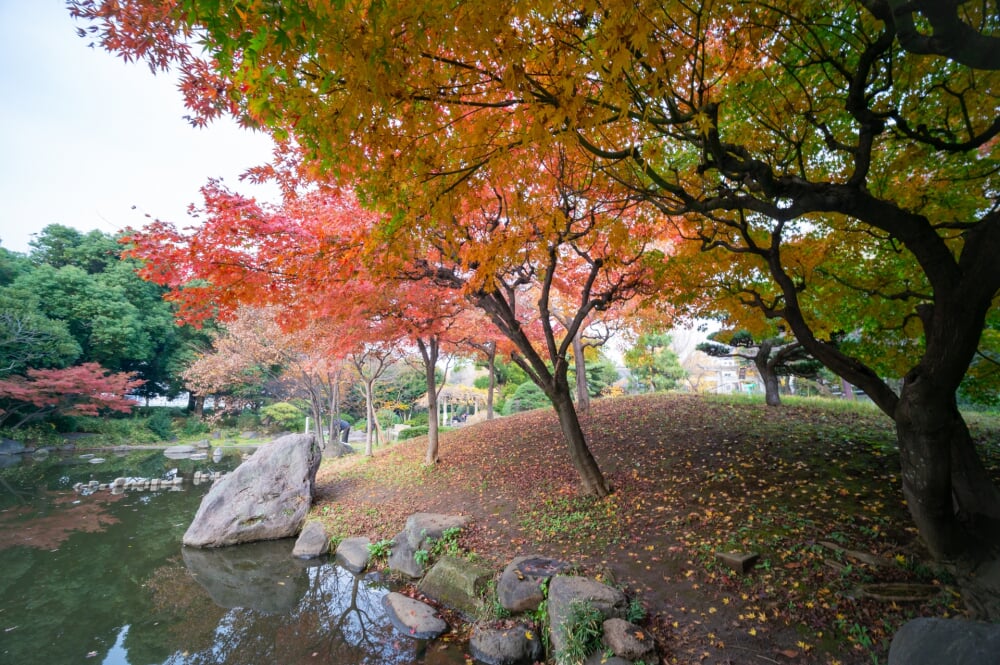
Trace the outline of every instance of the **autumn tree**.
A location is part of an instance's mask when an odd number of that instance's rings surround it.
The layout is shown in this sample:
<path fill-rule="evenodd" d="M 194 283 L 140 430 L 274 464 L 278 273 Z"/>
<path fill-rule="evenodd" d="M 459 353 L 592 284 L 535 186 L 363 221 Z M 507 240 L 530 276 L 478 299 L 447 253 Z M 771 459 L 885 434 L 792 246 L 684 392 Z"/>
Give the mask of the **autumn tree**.
<path fill-rule="evenodd" d="M 95 363 L 87 363 L 63 369 L 28 369 L 25 376 L 17 376 L 0 380 L 0 424 L 15 430 L 28 423 L 57 415 L 80 415 L 95 416 L 112 412 L 129 413 L 136 403 L 129 395 L 143 382 L 129 373 L 111 373 Z"/>
<path fill-rule="evenodd" d="M 365 455 L 369 456 L 373 455 L 373 446 L 375 441 L 384 439 L 377 416 L 375 384 L 391 365 L 399 359 L 398 349 L 392 344 L 388 343 L 366 342 L 361 344 L 357 350 L 350 354 L 349 359 L 361 380 L 365 398 L 366 412 L 366 440 Z"/>
<path fill-rule="evenodd" d="M 708 252 L 732 254 L 734 277 L 747 278 L 745 300 L 770 318 L 783 319 L 807 352 L 866 393 L 897 425 L 906 502 L 928 548 L 939 557 L 972 555 L 1000 514 L 1000 496 L 984 469 L 956 403 L 956 392 L 977 350 L 1000 283 L 1000 211 L 996 205 L 997 105 L 996 25 L 991 3 L 779 1 L 775 3 L 587 2 L 574 6 L 514 2 L 426 4 L 395 0 L 339 8 L 260 4 L 227 14 L 208 1 L 166 7 L 148 0 L 114 1 L 79 0 L 70 4 L 104 46 L 162 67 L 177 63 L 184 73 L 183 91 L 199 122 L 225 112 L 297 141 L 316 168 L 359 179 L 365 195 L 391 210 L 393 220 L 419 220 L 405 211 L 429 211 L 466 184 L 516 173 L 533 161 L 510 158 L 528 147 L 560 144 L 590 153 L 596 169 L 625 195 L 669 216 L 680 232 Z M 831 340 L 825 315 L 839 301 L 838 322 L 855 317 L 839 331 L 851 334 L 875 320 L 888 332 L 881 354 L 852 352 Z M 912 340 L 914 349 L 899 393 L 882 377 L 873 358 L 894 353 L 896 340 Z M 196 52 L 186 37 L 196 32 L 202 39 Z M 863 341 L 874 348 L 881 338 L 868 334 Z M 842 252 L 825 266 L 821 254 Z"/>

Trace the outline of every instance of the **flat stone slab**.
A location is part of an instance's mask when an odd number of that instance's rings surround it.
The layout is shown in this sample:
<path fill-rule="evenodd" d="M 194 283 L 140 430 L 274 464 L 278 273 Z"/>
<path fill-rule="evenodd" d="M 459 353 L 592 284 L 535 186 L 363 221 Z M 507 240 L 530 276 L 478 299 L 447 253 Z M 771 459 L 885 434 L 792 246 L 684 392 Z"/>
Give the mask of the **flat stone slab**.
<path fill-rule="evenodd" d="M 529 665 L 544 660 L 544 651 L 540 635 L 523 625 L 518 625 L 511 628 L 503 629 L 475 626 L 469 644 L 469 651 L 474 659 L 488 665 Z"/>
<path fill-rule="evenodd" d="M 418 585 L 418 589 L 426 596 L 469 617 L 477 616 L 483 607 L 481 592 L 493 575 L 493 569 L 459 558 L 444 556 L 433 565 Z"/>
<path fill-rule="evenodd" d="M 759 553 L 721 552 L 716 552 L 715 557 L 732 570 L 742 573 L 747 573 L 755 567 L 760 557 Z"/>
<path fill-rule="evenodd" d="M 544 599 L 542 588 L 542 582 L 570 568 L 570 563 L 540 556 L 523 556 L 515 558 L 504 570 L 497 586 L 497 594 L 500 604 L 509 611 L 516 613 L 536 610 Z"/>
<path fill-rule="evenodd" d="M 396 592 L 390 592 L 383 598 L 382 603 L 388 617 L 395 628 L 404 635 L 417 639 L 434 639 L 449 629 L 447 623 L 437 615 L 436 610 L 431 606 Z"/>
<path fill-rule="evenodd" d="M 902 626 L 893 638 L 888 655 L 888 665 L 1000 665 L 1000 624 L 951 619 L 931 618 L 912 619 Z"/>
<path fill-rule="evenodd" d="M 355 574 L 359 574 L 367 568 L 370 558 L 370 553 L 368 549 L 370 542 L 369 538 L 359 537 L 346 539 L 340 542 L 336 550 L 335 557 L 336 562 L 346 569 Z"/>
<path fill-rule="evenodd" d="M 929 584 L 903 583 L 871 583 L 861 585 L 856 592 L 858 596 L 884 602 L 926 602 L 936 596 L 940 595 L 942 591 L 941 587 Z"/>

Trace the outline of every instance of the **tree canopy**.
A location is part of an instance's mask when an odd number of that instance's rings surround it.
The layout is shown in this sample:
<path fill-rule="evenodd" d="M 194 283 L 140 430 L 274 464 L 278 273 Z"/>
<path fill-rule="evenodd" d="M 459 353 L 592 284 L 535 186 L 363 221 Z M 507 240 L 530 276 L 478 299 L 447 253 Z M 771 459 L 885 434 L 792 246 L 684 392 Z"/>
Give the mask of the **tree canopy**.
<path fill-rule="evenodd" d="M 520 344 L 524 368 L 550 396 L 563 394 L 560 351 L 590 310 L 606 306 L 603 294 L 642 293 L 655 279 L 672 273 L 677 284 L 708 283 L 766 319 L 782 319 L 808 354 L 865 392 L 896 424 L 902 454 L 904 495 L 927 546 L 941 556 L 969 553 L 991 535 L 977 520 L 1000 520 L 1000 495 L 985 473 L 957 407 L 956 393 L 977 352 L 1000 285 L 1000 209 L 997 205 L 998 66 L 989 49 L 999 28 L 989 3 L 782 1 L 766 4 L 739 1 L 525 2 L 468 3 L 387 1 L 308 4 L 252 3 L 233 12 L 220 12 L 215 1 L 73 0 L 72 11 L 104 46 L 162 69 L 176 64 L 196 124 L 225 113 L 273 132 L 300 177 L 353 183 L 364 203 L 384 213 L 377 232 L 395 256 L 404 247 L 434 248 L 426 273 L 475 297 L 512 339 L 529 338 L 523 322 L 508 315 L 516 276 L 529 268 L 542 288 L 556 283 L 556 264 L 582 271 L 578 316 L 563 337 L 551 335 L 547 293 L 535 298 L 551 369 Z M 686 259 L 661 269 L 657 259 L 679 244 Z M 883 373 L 891 370 L 905 379 L 899 392 Z M 594 205 L 610 210 L 597 224 Z M 516 239 L 499 246 L 493 235 Z M 538 242 L 519 244 L 529 231 Z"/>

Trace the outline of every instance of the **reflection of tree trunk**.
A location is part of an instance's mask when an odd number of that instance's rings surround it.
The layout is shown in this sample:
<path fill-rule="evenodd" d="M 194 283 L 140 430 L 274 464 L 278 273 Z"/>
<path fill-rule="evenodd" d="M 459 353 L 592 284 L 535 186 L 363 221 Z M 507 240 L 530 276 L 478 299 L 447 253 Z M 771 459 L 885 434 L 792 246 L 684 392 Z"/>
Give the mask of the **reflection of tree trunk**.
<path fill-rule="evenodd" d="M 30 494 L 25 492 L 24 493 L 20 492 L 14 488 L 0 475 L 0 483 L 5 488 L 15 497 L 18 502 L 24 504 L 28 502 L 22 497 L 22 494 L 26 495 Z"/>

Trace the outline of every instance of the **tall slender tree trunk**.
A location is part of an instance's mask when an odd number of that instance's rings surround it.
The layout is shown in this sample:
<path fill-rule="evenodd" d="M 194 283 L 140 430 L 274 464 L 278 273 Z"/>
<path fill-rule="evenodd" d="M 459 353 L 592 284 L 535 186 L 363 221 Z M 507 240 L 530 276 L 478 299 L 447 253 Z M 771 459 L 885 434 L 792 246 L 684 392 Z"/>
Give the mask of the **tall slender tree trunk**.
<path fill-rule="evenodd" d="M 373 455 L 373 446 L 375 414 L 373 396 L 373 379 L 365 379 L 364 384 L 365 388 L 366 410 L 366 443 L 365 454 L 369 457 Z"/>
<path fill-rule="evenodd" d="M 439 430 L 437 414 L 438 402 L 438 393 L 435 370 L 439 352 L 439 346 L 436 337 L 429 340 L 418 339 L 417 343 L 424 363 L 428 402 L 428 444 L 425 456 L 425 464 L 429 465 L 436 464 L 439 459 L 438 453 L 439 447 Z"/>
<path fill-rule="evenodd" d="M 567 391 L 565 395 L 553 399 L 553 405 L 559 418 L 561 428 L 567 443 L 571 460 L 580 477 L 584 493 L 599 497 L 608 496 L 610 490 L 593 456 L 588 447 L 575 409 Z"/>
<path fill-rule="evenodd" d="M 584 413 L 589 413 L 591 405 L 589 390 L 586 372 L 586 368 L 582 338 L 582 334 L 579 330 L 573 338 L 572 343 L 574 358 L 576 391 L 577 397 L 577 405 L 579 410 Z"/>
<path fill-rule="evenodd" d="M 488 362 L 488 371 L 489 381 L 488 386 L 486 407 L 487 411 L 486 419 L 490 420 L 494 419 L 494 397 L 496 386 L 496 369 L 495 365 L 496 357 L 496 342 L 490 342 L 488 346 L 487 358 Z"/>

